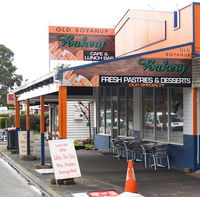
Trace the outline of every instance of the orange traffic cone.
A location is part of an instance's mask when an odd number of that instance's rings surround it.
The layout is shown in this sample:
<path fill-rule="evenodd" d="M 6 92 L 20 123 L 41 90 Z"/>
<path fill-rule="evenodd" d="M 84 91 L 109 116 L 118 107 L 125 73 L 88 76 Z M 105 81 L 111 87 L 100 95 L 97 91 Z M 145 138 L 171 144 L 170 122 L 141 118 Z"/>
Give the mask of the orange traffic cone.
<path fill-rule="evenodd" d="M 128 161 L 128 166 L 126 179 L 125 188 L 125 192 L 139 193 L 138 192 L 138 191 L 135 175 L 133 165 L 133 161 L 131 160 Z"/>

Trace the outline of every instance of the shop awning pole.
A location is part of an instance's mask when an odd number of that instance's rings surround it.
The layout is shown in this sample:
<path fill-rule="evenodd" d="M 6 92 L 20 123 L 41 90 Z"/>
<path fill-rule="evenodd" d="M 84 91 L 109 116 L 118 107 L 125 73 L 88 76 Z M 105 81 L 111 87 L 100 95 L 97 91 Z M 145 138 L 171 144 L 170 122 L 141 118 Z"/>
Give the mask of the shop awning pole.
<path fill-rule="evenodd" d="M 59 138 L 62 139 L 67 138 L 67 87 L 65 86 L 59 86 L 59 115 L 58 113 L 59 117 Z"/>
<path fill-rule="evenodd" d="M 30 155 L 30 101 L 28 98 L 26 101 L 26 124 L 27 138 L 27 155 Z"/>
<path fill-rule="evenodd" d="M 18 146 L 19 148 L 18 141 L 18 132 L 20 129 L 20 103 L 17 98 L 17 96 L 15 96 L 15 121 L 16 133 L 15 137 L 16 141 L 16 148 L 18 153 Z"/>
<path fill-rule="evenodd" d="M 44 115 L 44 96 L 40 96 L 40 134 L 41 138 L 40 136 L 41 144 L 41 155 L 40 159 L 41 157 L 40 163 L 41 165 L 45 165 L 45 148 L 44 133 L 44 127 L 45 123 L 44 125 L 45 120 Z"/>

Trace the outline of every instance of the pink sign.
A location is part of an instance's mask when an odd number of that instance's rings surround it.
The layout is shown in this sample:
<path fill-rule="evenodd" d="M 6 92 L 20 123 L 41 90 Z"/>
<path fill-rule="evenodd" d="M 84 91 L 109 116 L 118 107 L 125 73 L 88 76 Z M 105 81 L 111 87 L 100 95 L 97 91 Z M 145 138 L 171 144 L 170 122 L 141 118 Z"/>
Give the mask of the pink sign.
<path fill-rule="evenodd" d="M 49 140 L 48 142 L 49 144 L 51 157 L 54 171 L 56 180 L 57 179 L 61 179 L 72 178 L 81 177 L 81 173 L 80 170 L 76 153 L 74 146 L 74 143 L 72 139 L 63 139 L 61 140 Z"/>
<path fill-rule="evenodd" d="M 116 197 L 120 194 L 116 191 L 114 190 L 106 190 L 104 191 L 97 191 L 89 192 L 89 195 L 92 197 Z"/>

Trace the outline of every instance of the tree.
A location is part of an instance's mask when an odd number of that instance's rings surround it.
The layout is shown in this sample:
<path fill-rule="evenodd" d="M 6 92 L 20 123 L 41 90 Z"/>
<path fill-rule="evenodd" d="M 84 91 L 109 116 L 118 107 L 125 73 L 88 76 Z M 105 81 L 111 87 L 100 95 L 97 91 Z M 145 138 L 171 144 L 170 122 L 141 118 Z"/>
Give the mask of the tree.
<path fill-rule="evenodd" d="M 4 105 L 5 107 L 7 100 L 7 93 L 11 90 L 13 90 L 14 86 L 20 86 L 23 79 L 21 75 L 15 73 L 17 69 L 17 67 L 13 65 L 14 55 L 14 53 L 9 49 L 5 46 L 0 44 L 0 105 Z"/>

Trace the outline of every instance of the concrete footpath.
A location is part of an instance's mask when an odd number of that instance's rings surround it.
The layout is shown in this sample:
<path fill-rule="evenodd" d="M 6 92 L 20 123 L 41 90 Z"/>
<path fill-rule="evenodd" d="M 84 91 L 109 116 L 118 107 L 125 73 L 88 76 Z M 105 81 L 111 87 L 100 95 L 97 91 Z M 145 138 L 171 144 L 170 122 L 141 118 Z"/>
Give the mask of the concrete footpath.
<path fill-rule="evenodd" d="M 21 160 L 18 154 L 11 154 L 11 152 L 7 150 L 7 143 L 0 142 L 0 152 L 7 161 L 17 170 L 21 173 L 29 180 L 43 191 L 46 196 L 57 197 L 68 197 L 72 196 L 72 193 L 107 190 L 116 190 L 120 193 L 124 191 L 125 179 L 126 179 L 127 163 L 124 158 L 119 160 L 115 158 L 113 160 L 112 154 L 93 150 L 77 150 L 77 154 L 81 172 L 83 178 L 75 178 L 75 185 L 58 185 L 58 186 L 51 184 L 51 180 L 54 178 L 54 174 L 42 175 L 34 170 L 33 166 L 40 163 L 40 146 L 39 141 L 36 141 L 37 153 L 37 160 L 31 161 L 27 161 Z M 200 197 L 200 175 L 197 173 L 186 173 L 176 170 L 169 170 L 166 168 L 158 168 L 157 171 L 149 167 L 145 168 L 143 162 L 135 162 L 134 167 L 139 192 L 146 197 L 184 197 Z M 50 155 L 48 147 L 46 143 L 45 150 L 45 163 L 51 163 Z"/>

